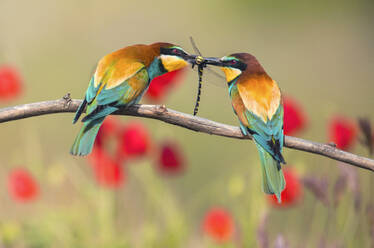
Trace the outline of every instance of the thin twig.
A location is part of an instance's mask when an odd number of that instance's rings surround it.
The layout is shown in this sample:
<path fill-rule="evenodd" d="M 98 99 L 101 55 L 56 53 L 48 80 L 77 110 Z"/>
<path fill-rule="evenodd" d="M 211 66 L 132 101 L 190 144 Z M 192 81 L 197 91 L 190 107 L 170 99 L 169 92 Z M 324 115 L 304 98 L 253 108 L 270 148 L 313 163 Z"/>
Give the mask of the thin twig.
<path fill-rule="evenodd" d="M 203 118 L 194 116 L 176 111 L 171 109 L 167 109 L 164 105 L 135 105 L 119 110 L 114 114 L 121 115 L 126 115 L 142 117 L 160 120 L 164 122 L 182 127 L 195 131 L 215 135 L 241 139 L 251 139 L 251 137 L 243 136 L 239 128 L 237 127 L 216 122 Z M 56 113 L 75 112 L 80 104 L 82 100 L 72 100 L 68 95 L 63 98 L 58 100 L 46 101 L 21 105 L 0 109 L 0 123 L 36 116 Z M 343 151 L 331 145 L 319 143 L 289 136 L 285 136 L 285 146 L 289 148 L 317 154 L 350 164 L 367 170 L 374 171 L 374 160 Z"/>

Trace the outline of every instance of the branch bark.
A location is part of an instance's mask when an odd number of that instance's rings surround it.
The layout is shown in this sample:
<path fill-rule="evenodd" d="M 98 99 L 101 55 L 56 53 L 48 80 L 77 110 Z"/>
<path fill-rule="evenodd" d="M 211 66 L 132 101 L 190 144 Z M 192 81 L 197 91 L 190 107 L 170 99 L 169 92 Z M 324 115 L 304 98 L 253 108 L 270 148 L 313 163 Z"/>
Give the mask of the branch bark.
<path fill-rule="evenodd" d="M 125 115 L 149 118 L 158 120 L 195 131 L 215 135 L 240 139 L 251 139 L 251 137 L 243 136 L 239 128 L 237 127 L 216 122 L 203 118 L 194 116 L 176 111 L 171 109 L 167 109 L 164 105 L 134 105 L 130 107 L 121 109 L 114 114 Z M 82 100 L 72 100 L 68 94 L 61 99 L 56 100 L 33 103 L 0 109 L 0 123 L 42 115 L 57 113 L 75 112 L 80 104 Z M 374 171 L 374 160 L 343 151 L 329 144 L 324 144 L 289 136 L 285 136 L 285 146 L 289 148 L 304 151 L 310 153 L 318 154 L 335 160 L 344 162 L 367 170 Z"/>

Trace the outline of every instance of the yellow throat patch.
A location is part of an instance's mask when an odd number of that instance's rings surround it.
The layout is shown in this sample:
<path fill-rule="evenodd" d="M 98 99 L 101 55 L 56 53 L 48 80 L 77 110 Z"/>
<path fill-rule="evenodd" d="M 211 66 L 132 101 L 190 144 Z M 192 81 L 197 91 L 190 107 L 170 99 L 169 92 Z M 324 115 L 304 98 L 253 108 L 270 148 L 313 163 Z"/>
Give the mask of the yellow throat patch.
<path fill-rule="evenodd" d="M 189 64 L 185 60 L 176 56 L 168 55 L 161 55 L 160 58 L 162 63 L 164 67 L 168 72 L 180 69 L 185 67 Z"/>
<path fill-rule="evenodd" d="M 230 82 L 241 74 L 241 71 L 240 70 L 235 68 L 222 67 L 220 68 L 225 74 L 227 83 L 228 82 Z"/>

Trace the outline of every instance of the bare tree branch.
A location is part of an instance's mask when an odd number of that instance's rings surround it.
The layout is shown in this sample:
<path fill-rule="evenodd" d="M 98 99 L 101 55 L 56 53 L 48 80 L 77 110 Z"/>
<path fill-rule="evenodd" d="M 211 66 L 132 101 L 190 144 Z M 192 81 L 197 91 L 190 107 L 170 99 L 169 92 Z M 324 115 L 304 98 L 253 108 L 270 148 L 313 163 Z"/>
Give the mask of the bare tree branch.
<path fill-rule="evenodd" d="M 199 117 L 194 116 L 169 109 L 162 105 L 136 105 L 119 110 L 114 114 L 122 115 L 126 115 L 142 117 L 160 120 L 167 123 L 183 127 L 194 131 L 233 138 L 242 139 L 251 139 L 251 137 L 243 136 L 239 128 L 229 125 L 223 124 Z M 80 104 L 82 100 L 72 100 L 68 94 L 62 99 L 21 105 L 0 109 L 0 123 L 36 116 L 56 113 L 75 112 Z M 314 142 L 290 136 L 285 136 L 285 146 L 294 149 L 317 154 L 350 164 L 367 170 L 374 171 L 374 160 L 343 151 L 334 147 L 333 145 Z"/>

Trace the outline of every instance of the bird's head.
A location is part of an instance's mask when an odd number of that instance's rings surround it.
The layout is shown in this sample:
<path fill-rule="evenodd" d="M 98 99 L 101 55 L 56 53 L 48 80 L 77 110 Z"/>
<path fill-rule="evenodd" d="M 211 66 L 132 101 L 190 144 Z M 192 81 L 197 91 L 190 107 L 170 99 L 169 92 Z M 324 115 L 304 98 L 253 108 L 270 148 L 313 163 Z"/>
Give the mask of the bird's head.
<path fill-rule="evenodd" d="M 232 81 L 238 77 L 247 69 L 247 65 L 245 57 L 243 54 L 230 54 L 232 55 L 221 57 L 223 58 L 208 57 L 204 58 L 204 63 L 208 65 L 212 65 L 220 67 L 220 68 L 225 74 L 227 82 L 231 82 Z"/>
<path fill-rule="evenodd" d="M 176 45 L 168 43 L 155 43 L 155 44 L 150 45 L 156 47 L 159 53 L 159 57 L 158 57 L 164 69 L 168 72 L 174 71 L 185 67 L 190 63 L 194 63 L 196 56 L 194 55 L 190 55 L 186 52 L 180 47 Z"/>

